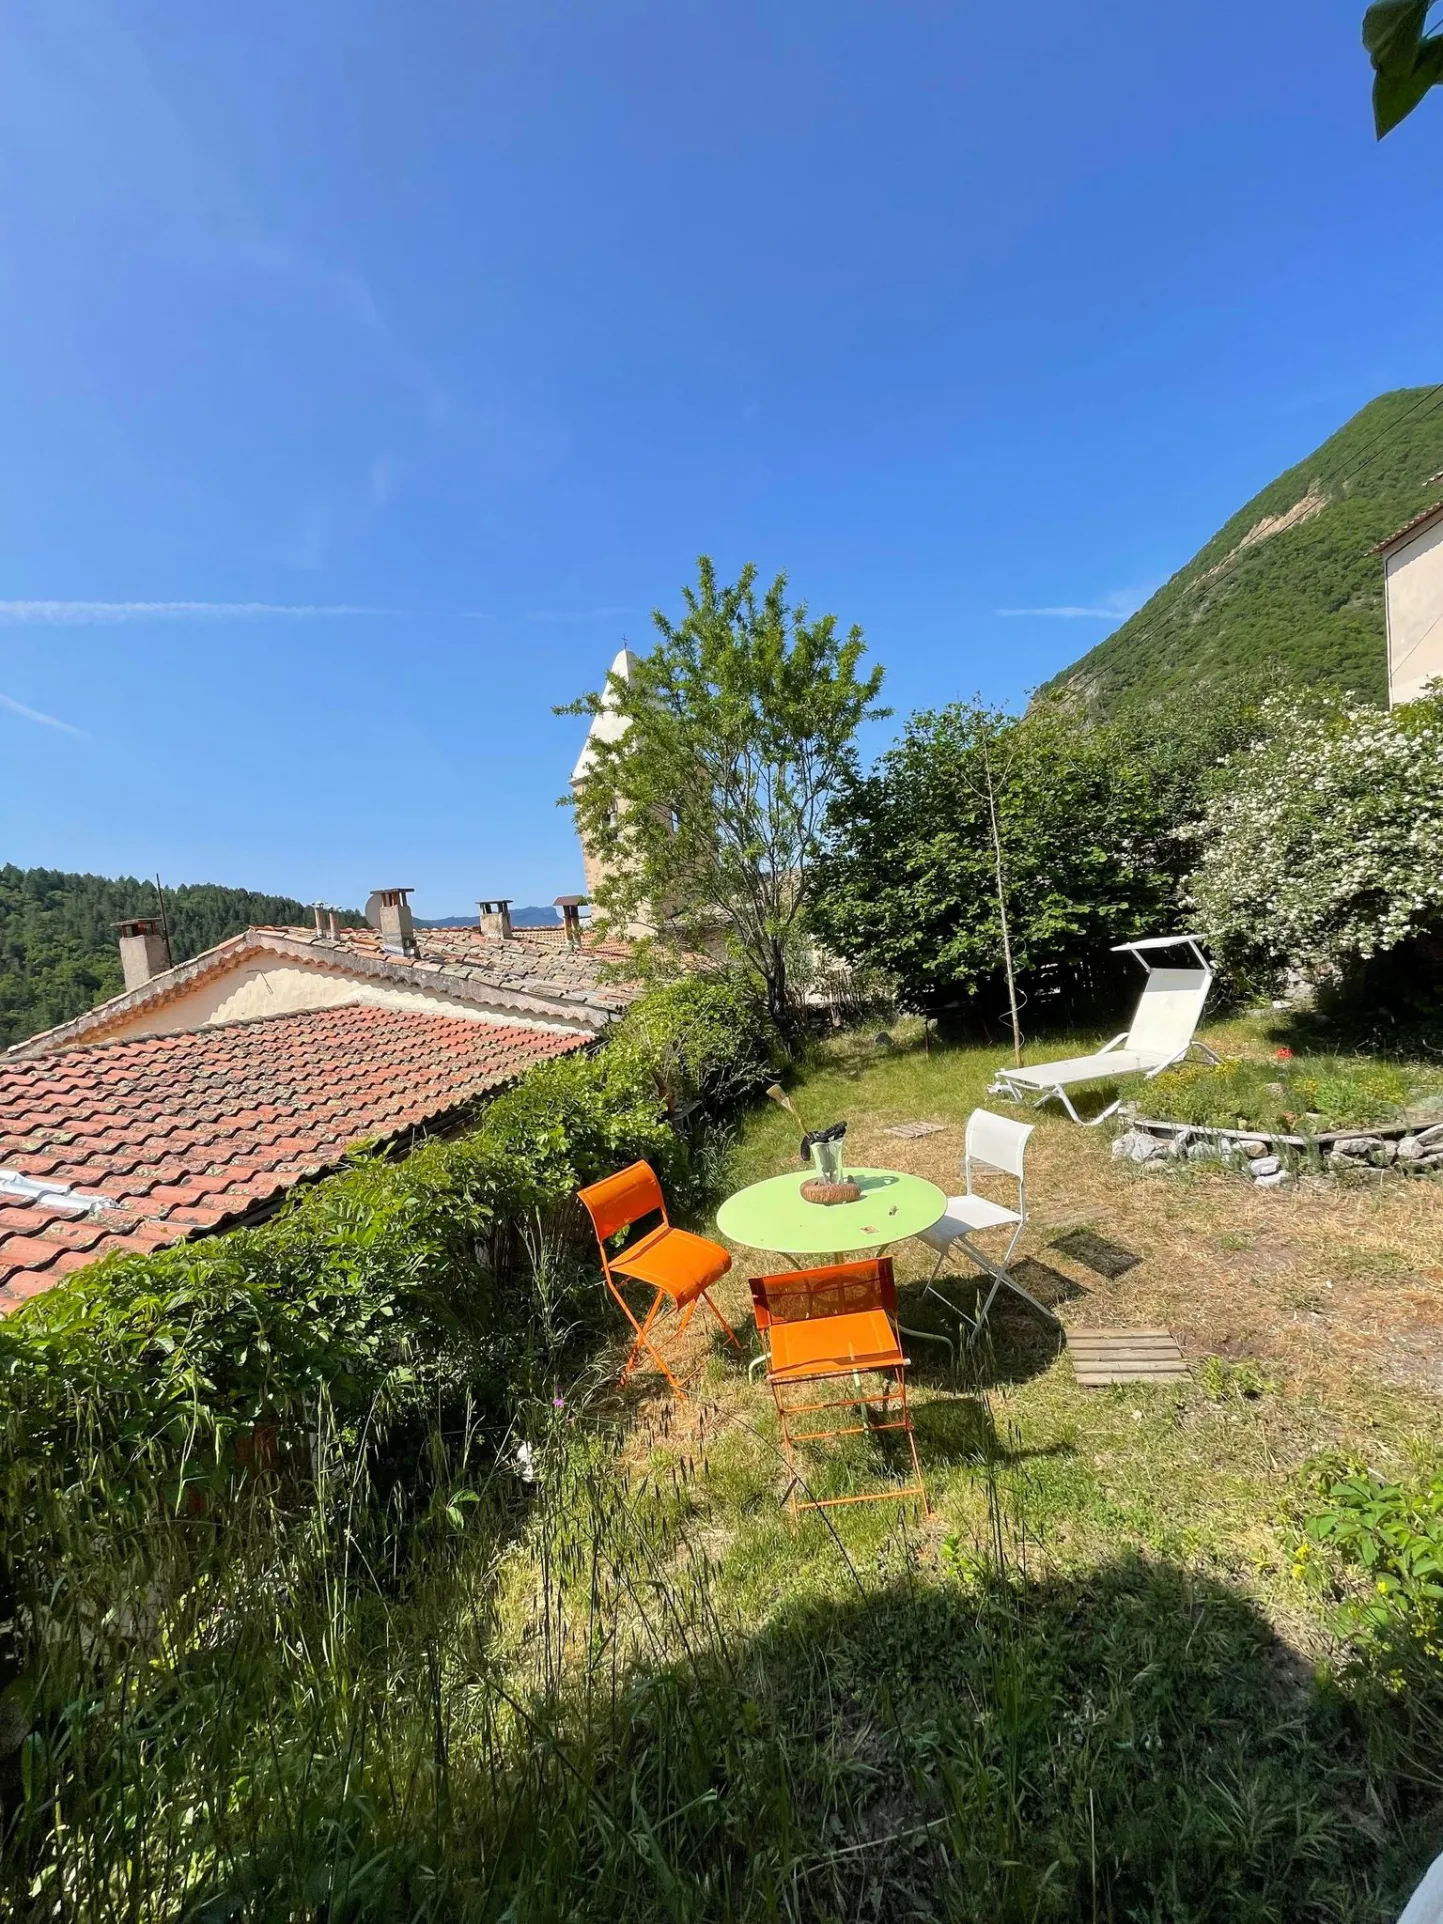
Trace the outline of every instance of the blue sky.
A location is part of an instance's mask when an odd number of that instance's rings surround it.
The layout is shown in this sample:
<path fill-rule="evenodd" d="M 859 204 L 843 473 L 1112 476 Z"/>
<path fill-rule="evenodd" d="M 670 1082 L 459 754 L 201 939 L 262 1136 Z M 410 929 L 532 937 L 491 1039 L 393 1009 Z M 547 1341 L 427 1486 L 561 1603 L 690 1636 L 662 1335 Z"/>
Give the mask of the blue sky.
<path fill-rule="evenodd" d="M 582 726 L 549 710 L 596 681 L 623 637 L 645 647 L 651 607 L 676 608 L 697 554 L 789 572 L 796 594 L 864 627 L 898 711 L 976 692 L 1008 704 L 1102 636 L 1255 490 L 1384 388 L 1443 379 L 1443 258 L 1436 244 L 1443 94 L 1379 147 L 1372 140 L 1358 0 L 1222 0 L 1190 10 L 1133 1 L 991 9 L 918 0 L 312 0 L 197 7 L 192 0 L 10 0 L 0 48 L 0 861 L 243 884 L 354 904 L 376 884 L 414 883 L 418 913 L 462 913 L 483 892 L 541 901 L 580 883 L 569 817 L 555 808 Z"/>

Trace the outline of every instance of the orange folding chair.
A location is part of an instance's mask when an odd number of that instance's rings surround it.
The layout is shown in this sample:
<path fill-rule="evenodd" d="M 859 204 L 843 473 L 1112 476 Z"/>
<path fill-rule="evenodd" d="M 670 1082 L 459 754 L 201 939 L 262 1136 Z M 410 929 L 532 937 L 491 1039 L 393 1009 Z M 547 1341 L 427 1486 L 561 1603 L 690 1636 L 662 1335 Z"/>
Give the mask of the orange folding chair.
<path fill-rule="evenodd" d="M 782 1445 L 791 1479 L 784 1497 L 796 1510 L 917 1496 L 930 1514 L 908 1406 L 906 1372 L 910 1362 L 901 1349 L 897 1320 L 897 1298 L 891 1258 L 883 1258 L 754 1278 L 750 1282 L 755 1317 L 767 1356 L 767 1376 L 778 1412 Z M 800 1500 L 796 1492 L 805 1487 L 796 1466 L 796 1444 L 881 1430 L 905 1431 L 916 1478 L 914 1485 L 853 1495 Z M 852 1394 L 818 1401 L 790 1402 L 782 1392 L 791 1387 L 839 1380 L 853 1378 Z M 871 1418 L 861 1381 L 863 1374 L 881 1375 L 885 1383 L 880 1419 Z M 794 1423 L 844 1410 L 853 1412 L 855 1420 L 832 1427 L 796 1429 Z"/>
<path fill-rule="evenodd" d="M 731 1256 L 720 1245 L 669 1224 L 664 1197 L 655 1173 L 644 1160 L 579 1191 L 579 1200 L 587 1210 L 596 1233 L 605 1281 L 636 1334 L 619 1379 L 624 1384 L 644 1349 L 650 1354 L 677 1395 L 685 1400 L 685 1392 L 652 1339 L 653 1325 L 665 1305 L 679 1315 L 676 1336 L 683 1334 L 699 1301 L 704 1301 L 734 1346 L 740 1349 L 740 1341 L 709 1295 L 710 1287 L 731 1268 Z M 656 1293 L 643 1321 L 639 1323 L 625 1297 L 619 1279 L 650 1285 Z M 616 1254 L 608 1254 L 608 1244 L 613 1237 L 654 1213 L 660 1213 L 660 1223 Z"/>

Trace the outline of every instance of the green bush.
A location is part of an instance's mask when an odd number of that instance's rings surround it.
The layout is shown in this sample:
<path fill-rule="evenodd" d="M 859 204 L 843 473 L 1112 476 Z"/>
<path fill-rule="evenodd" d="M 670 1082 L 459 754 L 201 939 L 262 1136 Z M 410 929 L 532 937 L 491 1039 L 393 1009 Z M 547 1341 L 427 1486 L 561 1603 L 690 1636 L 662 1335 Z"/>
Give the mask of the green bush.
<path fill-rule="evenodd" d="M 1257 741 L 1232 758 L 1200 825 L 1201 859 L 1188 885 L 1202 926 L 1229 968 L 1262 981 L 1299 970 L 1313 980 L 1346 987 L 1368 964 L 1394 950 L 1410 948 L 1415 973 L 1435 963 L 1443 919 L 1443 695 L 1435 693 L 1385 711 L 1334 699 L 1278 697 L 1264 704 Z"/>
<path fill-rule="evenodd" d="M 1423 1787 L 1433 1797 L 1443 1788 L 1443 1475 L 1437 1469 L 1406 1482 L 1388 1481 L 1360 1463 L 1323 1459 L 1303 1474 L 1302 1524 L 1295 1552 L 1295 1574 L 1306 1583 L 1331 1585 L 1340 1602 L 1341 1626 L 1347 1637 L 1339 1680 L 1352 1694 L 1376 1762 L 1387 1774 Z"/>
<path fill-rule="evenodd" d="M 673 984 L 642 997 L 598 1048 L 540 1065 L 482 1111 L 466 1135 L 424 1143 L 401 1161 L 361 1153 L 346 1170 L 295 1197 L 269 1225 L 146 1256 L 97 1263 L 0 1321 L 0 1910 L 18 1893 L 38 1914 L 110 1917 L 123 1861 L 140 1877 L 128 1916 L 176 1917 L 171 1879 L 204 1881 L 215 1841 L 281 1810 L 306 1827 L 306 1874 L 330 1879 L 342 1831 L 371 1823 L 329 1750 L 361 1683 L 376 1685 L 376 1645 L 423 1623 L 423 1700 L 413 1705 L 388 1673 L 366 1699 L 357 1771 L 372 1723 L 418 1711 L 425 1744 L 435 1640 L 480 1598 L 448 1596 L 444 1618 L 423 1603 L 460 1543 L 479 1533 L 483 1569 L 508 1528 L 517 1437 L 545 1439 L 558 1385 L 579 1371 L 605 1301 L 574 1190 L 640 1155 L 657 1166 L 674 1205 L 696 1203 L 710 1156 L 697 1117 L 718 1118 L 770 1069 L 769 1034 L 746 995 L 723 978 Z M 270 1880 L 264 1847 L 247 1838 L 258 1887 Z M 84 1840 L 78 1858 L 67 1850 L 74 1808 Z M 693 1104 L 685 1133 L 667 1117 Z"/>
<path fill-rule="evenodd" d="M 1323 1546 L 1342 1564 L 1360 1572 L 1368 1585 L 1357 1608 L 1362 1621 L 1375 1630 L 1402 1624 L 1415 1634 L 1432 1657 L 1443 1658 L 1443 1473 L 1412 1484 L 1388 1482 L 1361 1466 L 1349 1465 L 1341 1475 L 1325 1473 L 1320 1477 L 1297 1560 L 1304 1568 L 1312 1561 L 1311 1546 Z"/>
<path fill-rule="evenodd" d="M 868 774 L 847 782 L 829 814 L 830 845 L 819 872 L 813 927 L 826 948 L 858 967 L 883 970 L 896 981 L 905 1007 L 934 1013 L 955 1009 L 990 1020 L 1007 1005 L 998 886 L 1000 863 L 1011 950 L 1029 1027 L 1135 1001 L 1139 971 L 1112 946 L 1179 926 L 1181 884 L 1191 853 L 1178 828 L 1200 815 L 1220 758 L 1255 733 L 1254 711 L 1242 697 L 1095 725 L 1057 702 L 1040 702 L 1018 719 L 968 703 L 915 714 Z"/>

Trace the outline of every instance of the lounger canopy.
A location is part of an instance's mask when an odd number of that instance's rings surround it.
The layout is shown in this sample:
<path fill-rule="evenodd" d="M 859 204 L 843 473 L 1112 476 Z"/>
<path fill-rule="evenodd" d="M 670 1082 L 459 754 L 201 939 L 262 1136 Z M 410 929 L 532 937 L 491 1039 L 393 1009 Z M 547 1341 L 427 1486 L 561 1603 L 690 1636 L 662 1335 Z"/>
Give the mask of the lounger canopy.
<path fill-rule="evenodd" d="M 1185 1058 L 1194 1047 L 1210 1061 L 1217 1057 L 1194 1037 L 1214 976 L 1196 934 L 1179 934 L 1117 945 L 1113 952 L 1134 954 L 1148 975 L 1131 1027 L 1093 1054 L 1025 1068 L 1002 1067 L 989 1090 L 1019 1102 L 1029 1101 L 1038 1106 L 1051 1099 L 1060 1100 L 1073 1120 L 1080 1121 L 1067 1090 L 1087 1083 L 1139 1073 L 1150 1079 Z M 1190 966 L 1158 968 L 1150 958 L 1158 951 L 1181 948 L 1191 951 Z M 1118 1108 L 1121 1097 L 1089 1121 L 1100 1124 Z"/>

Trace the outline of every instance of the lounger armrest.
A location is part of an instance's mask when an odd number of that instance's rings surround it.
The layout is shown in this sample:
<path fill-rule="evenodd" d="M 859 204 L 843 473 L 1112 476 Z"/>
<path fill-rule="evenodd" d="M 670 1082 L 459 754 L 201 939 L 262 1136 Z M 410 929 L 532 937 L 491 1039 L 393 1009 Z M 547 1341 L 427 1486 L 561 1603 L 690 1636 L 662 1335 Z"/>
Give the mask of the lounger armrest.
<path fill-rule="evenodd" d="M 1116 1050 L 1119 1046 L 1126 1041 L 1130 1032 L 1121 1032 L 1104 1045 L 1096 1053 L 1100 1055 Z"/>
<path fill-rule="evenodd" d="M 1205 1044 L 1194 1040 L 1187 1047 L 1168 1057 L 1157 1062 L 1155 1066 L 1145 1072 L 1145 1079 L 1151 1080 L 1164 1071 L 1185 1061 L 1191 1052 L 1196 1049 L 1206 1063 L 1217 1066 L 1221 1059 Z"/>

